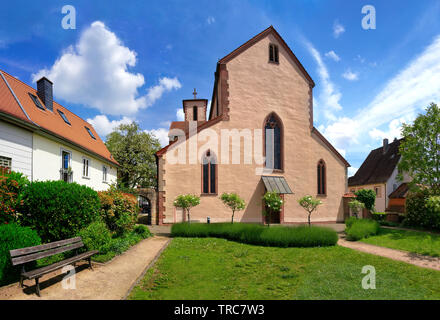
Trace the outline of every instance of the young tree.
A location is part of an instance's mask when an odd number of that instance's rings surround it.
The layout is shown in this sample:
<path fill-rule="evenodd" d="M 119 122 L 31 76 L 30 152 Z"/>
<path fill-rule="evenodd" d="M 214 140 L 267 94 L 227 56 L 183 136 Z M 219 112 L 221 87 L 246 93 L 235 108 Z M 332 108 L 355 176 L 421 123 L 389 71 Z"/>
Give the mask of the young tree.
<path fill-rule="evenodd" d="M 313 197 L 309 195 L 307 195 L 298 200 L 298 202 L 300 205 L 302 207 L 307 211 L 308 215 L 308 223 L 310 227 L 311 225 L 311 214 L 316 210 L 318 206 L 322 204 L 322 201 Z"/>
<path fill-rule="evenodd" d="M 179 195 L 174 201 L 174 206 L 178 208 L 182 208 L 183 210 L 187 212 L 188 222 L 189 224 L 190 222 L 190 209 L 200 204 L 200 197 L 191 194 L 187 194 L 185 195 Z"/>
<path fill-rule="evenodd" d="M 240 198 L 238 194 L 234 193 L 223 193 L 220 198 L 224 204 L 232 210 L 232 217 L 231 221 L 232 225 L 234 221 L 234 216 L 236 211 L 239 211 L 244 209 L 246 205 L 244 200 Z"/>
<path fill-rule="evenodd" d="M 362 209 L 365 208 L 365 204 L 364 203 L 357 200 L 353 200 L 348 203 L 349 207 L 352 211 L 356 218 L 358 218 L 358 213 L 361 212 Z"/>
<path fill-rule="evenodd" d="M 160 148 L 160 144 L 158 140 L 150 134 L 141 130 L 139 126 L 135 121 L 130 124 L 121 124 L 118 128 L 107 136 L 106 146 L 121 166 L 118 170 L 118 187 L 134 188 L 138 185 L 142 187 L 154 187 L 156 184 L 156 160 L 154 155 Z"/>
<path fill-rule="evenodd" d="M 266 211 L 265 209 L 264 213 L 268 218 L 268 226 L 270 226 L 270 222 L 272 213 L 276 213 L 281 211 L 283 201 L 277 192 L 267 192 L 266 193 L 263 197 L 264 202 L 266 206 Z"/>
<path fill-rule="evenodd" d="M 355 192 L 356 198 L 356 200 L 361 202 L 365 205 L 364 207 L 370 211 L 375 211 L 375 204 L 376 196 L 375 191 L 374 191 L 370 189 L 362 189 Z"/>
<path fill-rule="evenodd" d="M 420 114 L 414 121 L 412 125 L 408 124 L 403 124 L 402 131 L 402 135 L 404 139 L 400 144 L 399 151 L 401 155 L 401 159 L 398 165 L 400 179 L 403 179 L 403 173 L 409 174 L 412 179 L 411 186 L 416 189 L 419 186 L 426 186 L 430 188 L 433 194 L 440 194 L 440 108 L 432 102 L 426 110 L 426 114 Z"/>

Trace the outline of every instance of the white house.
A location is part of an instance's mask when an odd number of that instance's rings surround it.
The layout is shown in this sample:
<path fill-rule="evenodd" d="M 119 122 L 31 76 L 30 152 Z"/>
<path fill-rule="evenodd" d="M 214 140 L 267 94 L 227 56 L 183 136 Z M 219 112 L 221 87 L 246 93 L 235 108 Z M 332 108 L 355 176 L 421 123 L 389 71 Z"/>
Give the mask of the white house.
<path fill-rule="evenodd" d="M 31 181 L 56 180 L 64 180 L 68 182 L 75 182 L 91 187 L 96 190 L 106 190 L 110 184 L 116 181 L 118 164 L 108 150 L 91 125 L 53 100 L 53 85 L 51 81 L 44 77 L 37 81 L 37 90 L 3 71 L 0 71 L 0 165 L 25 174 Z"/>

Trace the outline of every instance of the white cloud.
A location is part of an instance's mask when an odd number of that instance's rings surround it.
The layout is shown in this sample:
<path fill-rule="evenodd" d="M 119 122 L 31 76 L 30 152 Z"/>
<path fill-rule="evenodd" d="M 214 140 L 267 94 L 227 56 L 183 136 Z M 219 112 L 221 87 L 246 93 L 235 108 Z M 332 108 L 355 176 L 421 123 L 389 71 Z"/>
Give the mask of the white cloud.
<path fill-rule="evenodd" d="M 353 167 L 349 167 L 348 170 L 348 177 L 354 176 L 356 172 L 357 172 L 359 168 Z"/>
<path fill-rule="evenodd" d="M 215 23 L 215 18 L 211 16 L 210 16 L 206 19 L 208 20 L 206 20 L 209 25 L 213 23 Z"/>
<path fill-rule="evenodd" d="M 32 75 L 34 81 L 38 80 L 41 76 L 45 76 L 54 82 L 54 92 L 56 96 L 69 102 L 83 104 L 97 109 L 106 114 L 121 115 L 128 115 L 136 113 L 139 109 L 146 108 L 159 98 L 164 91 L 179 88 L 177 79 L 163 78 L 159 80 L 159 89 L 154 89 L 158 86 L 149 89 L 147 95 L 141 95 L 138 91 L 145 83 L 144 76 L 139 73 L 130 72 L 129 68 L 135 66 L 137 61 L 136 52 L 124 46 L 120 39 L 101 22 L 96 20 L 81 35 L 77 44 L 68 47 L 50 68 L 45 68 Z"/>
<path fill-rule="evenodd" d="M 153 135 L 154 136 L 158 139 L 162 147 L 168 145 L 169 141 L 168 133 L 168 129 L 162 128 L 158 128 L 160 129 L 145 130 L 145 132 L 146 132 Z"/>
<path fill-rule="evenodd" d="M 326 57 L 330 58 L 335 61 L 337 62 L 341 60 L 339 56 L 332 50 L 326 53 L 325 54 Z"/>
<path fill-rule="evenodd" d="M 359 79 L 359 77 L 358 73 L 353 72 L 349 69 L 345 71 L 342 75 L 342 77 L 346 79 L 347 80 L 351 81 L 355 81 Z"/>
<path fill-rule="evenodd" d="M 184 112 L 182 108 L 178 108 L 176 111 L 176 116 L 178 121 L 184 121 L 185 117 Z"/>
<path fill-rule="evenodd" d="M 315 60 L 318 66 L 318 72 L 320 79 L 320 84 L 322 87 L 320 94 L 318 103 L 321 108 L 323 108 L 323 112 L 326 118 L 330 120 L 336 120 L 334 112 L 343 109 L 339 102 L 341 98 L 341 94 L 334 84 L 331 80 L 328 70 L 325 64 L 322 59 L 321 55 L 313 46 L 310 42 L 306 42 L 309 51 Z"/>
<path fill-rule="evenodd" d="M 345 32 L 345 29 L 343 25 L 341 24 L 336 20 L 334 23 L 333 28 L 333 36 L 336 38 L 338 38 L 341 34 Z"/>
<path fill-rule="evenodd" d="M 116 128 L 121 124 L 127 124 L 132 123 L 133 119 L 124 116 L 121 120 L 114 120 L 110 121 L 107 117 L 106 115 L 98 115 L 96 116 L 91 119 L 92 118 L 87 119 L 87 122 L 91 124 L 100 136 L 103 139 Z"/>

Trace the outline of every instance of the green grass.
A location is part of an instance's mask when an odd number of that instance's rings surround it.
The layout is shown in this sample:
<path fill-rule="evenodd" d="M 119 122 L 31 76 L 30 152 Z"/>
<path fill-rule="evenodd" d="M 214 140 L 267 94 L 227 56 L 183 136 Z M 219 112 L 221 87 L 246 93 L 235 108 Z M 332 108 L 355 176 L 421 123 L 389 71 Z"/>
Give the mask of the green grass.
<path fill-rule="evenodd" d="M 360 241 L 370 244 L 389 248 L 407 251 L 435 257 L 440 257 L 440 235 L 424 232 L 392 229 L 380 228 L 378 235 L 363 239 Z"/>
<path fill-rule="evenodd" d="M 244 243 L 261 245 L 265 246 L 288 247 L 305 247 L 328 246 L 333 246 L 337 243 L 338 237 L 336 232 L 329 228 L 313 226 L 309 226 L 287 227 L 283 226 L 269 227 L 258 224 L 234 223 L 215 223 L 211 224 L 195 223 L 190 224 L 186 223 L 181 223 L 172 225 L 171 233 L 175 237 L 212 237 L 228 239 Z"/>
<path fill-rule="evenodd" d="M 215 238 L 174 238 L 153 267 L 149 269 L 146 275 L 130 294 L 129 299 L 248 299 L 252 300 L 259 299 L 440 299 L 440 272 L 422 268 L 338 246 L 309 248 L 285 248 L 256 246 Z M 362 288 L 361 282 L 364 275 L 361 271 L 364 265 L 373 265 L 376 269 L 376 290 L 366 290 Z"/>

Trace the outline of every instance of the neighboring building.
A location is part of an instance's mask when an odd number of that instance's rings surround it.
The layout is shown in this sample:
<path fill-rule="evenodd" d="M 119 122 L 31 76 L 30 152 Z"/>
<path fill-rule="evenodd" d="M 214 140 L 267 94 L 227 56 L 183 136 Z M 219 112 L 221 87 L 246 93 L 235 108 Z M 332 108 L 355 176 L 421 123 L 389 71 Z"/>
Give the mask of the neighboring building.
<path fill-rule="evenodd" d="M 63 180 L 89 186 L 96 190 L 106 190 L 110 184 L 116 180 L 118 163 L 114 159 L 91 125 L 53 100 L 53 83 L 44 77 L 37 81 L 37 91 L 4 71 L 0 71 L 0 165 L 25 174 L 31 181 L 56 180 Z"/>
<path fill-rule="evenodd" d="M 348 179 L 349 191 L 353 193 L 361 189 L 370 189 L 375 191 L 376 195 L 375 207 L 377 212 L 394 211 L 402 211 L 402 201 L 394 200 L 390 201 L 390 199 L 404 199 L 408 190 L 407 184 L 410 180 L 409 176 L 405 175 L 403 181 L 397 180 L 398 170 L 397 166 L 400 160 L 399 147 L 402 140 L 395 139 L 392 143 L 388 143 L 388 139 L 384 139 L 382 147 L 372 150 L 355 175 Z M 398 202 L 401 208 L 395 208 Z"/>
<path fill-rule="evenodd" d="M 157 203 L 158 223 L 176 223 L 186 219 L 181 209 L 174 208 L 173 202 L 179 194 L 195 194 L 201 197 L 201 204 L 191 210 L 191 220 L 206 221 L 209 215 L 212 222 L 230 221 L 232 212 L 221 203 L 219 196 L 224 192 L 237 192 L 246 202 L 246 209 L 235 214 L 235 221 L 260 223 L 264 221 L 262 197 L 267 190 L 279 192 L 285 201 L 280 214 L 272 217 L 272 223 L 303 223 L 307 221 L 306 211 L 296 201 L 306 195 L 312 195 L 321 199 L 323 203 L 312 217 L 313 222 L 335 222 L 344 220 L 343 196 L 347 190 L 347 162 L 313 125 L 313 99 L 312 90 L 315 84 L 299 61 L 275 29 L 271 26 L 223 58 L 218 61 L 209 115 L 206 121 L 207 99 L 197 99 L 195 91 L 193 99 L 183 101 L 185 121 L 173 122 L 170 127 L 170 144 L 157 152 L 158 172 L 158 196 Z M 234 131 L 241 136 L 226 140 L 227 151 L 221 152 L 221 136 Z M 264 165 L 263 161 L 245 161 L 248 155 L 257 154 L 266 155 L 266 170 L 262 172 Z M 173 165 L 172 158 L 184 147 L 187 151 L 182 162 Z M 218 138 L 218 148 L 206 145 L 206 138 L 214 133 Z M 190 126 L 197 123 L 198 136 L 192 133 Z M 245 144 L 249 133 L 252 133 L 252 142 Z M 234 161 L 234 146 L 238 152 Z"/>

